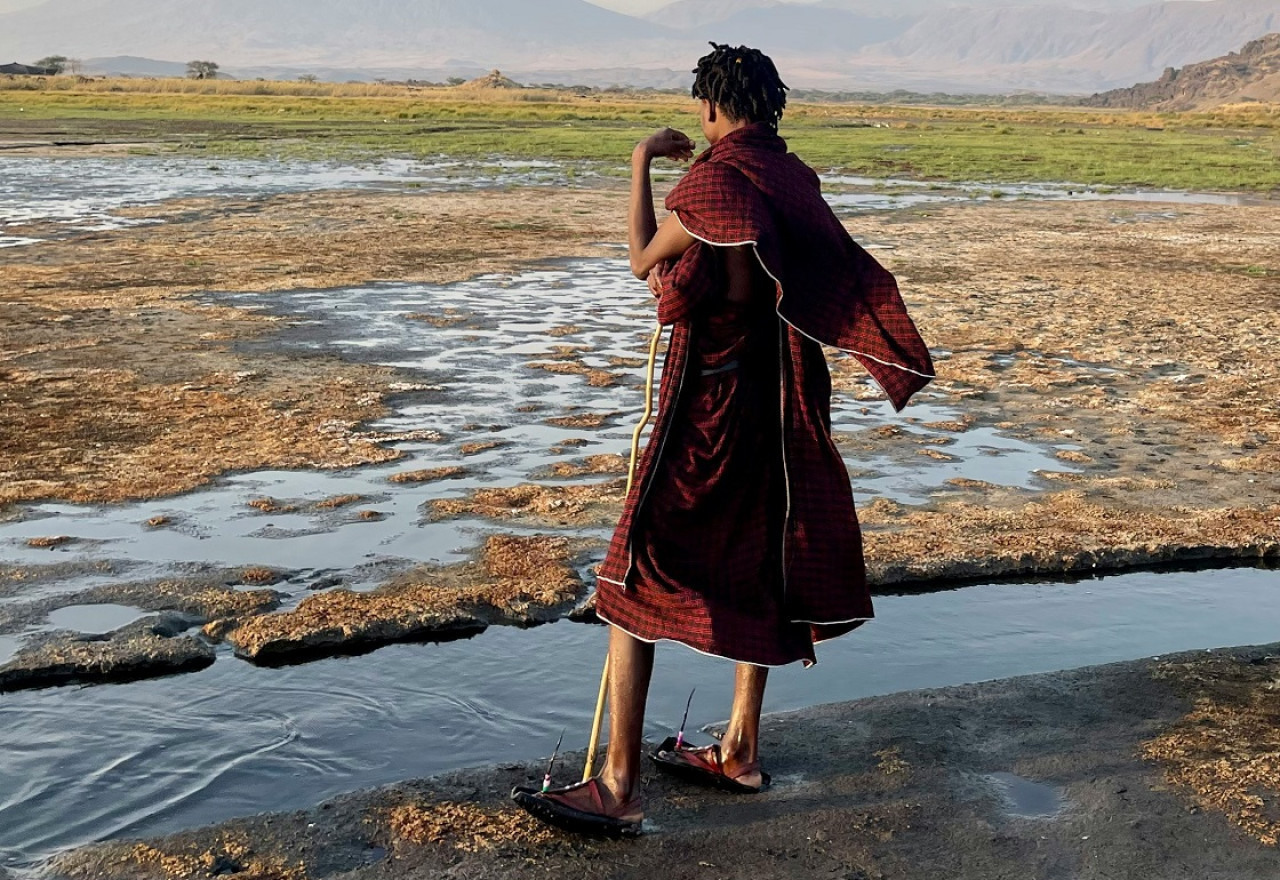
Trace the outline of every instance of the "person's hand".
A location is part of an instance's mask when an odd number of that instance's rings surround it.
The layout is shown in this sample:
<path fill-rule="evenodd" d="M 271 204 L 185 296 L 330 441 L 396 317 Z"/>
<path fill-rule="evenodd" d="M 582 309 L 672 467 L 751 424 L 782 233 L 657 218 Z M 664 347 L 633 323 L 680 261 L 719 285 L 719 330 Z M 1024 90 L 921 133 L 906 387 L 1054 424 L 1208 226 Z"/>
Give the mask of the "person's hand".
<path fill-rule="evenodd" d="M 678 161 L 686 161 L 692 157 L 695 145 L 689 137 L 680 131 L 670 128 L 665 128 L 651 135 L 640 143 L 636 149 L 636 154 L 642 154 L 646 159 L 659 158 L 666 158 Z"/>
<path fill-rule="evenodd" d="M 655 298 L 660 298 L 662 294 L 663 288 L 658 271 L 655 269 L 649 273 L 647 280 L 648 287 Z"/>

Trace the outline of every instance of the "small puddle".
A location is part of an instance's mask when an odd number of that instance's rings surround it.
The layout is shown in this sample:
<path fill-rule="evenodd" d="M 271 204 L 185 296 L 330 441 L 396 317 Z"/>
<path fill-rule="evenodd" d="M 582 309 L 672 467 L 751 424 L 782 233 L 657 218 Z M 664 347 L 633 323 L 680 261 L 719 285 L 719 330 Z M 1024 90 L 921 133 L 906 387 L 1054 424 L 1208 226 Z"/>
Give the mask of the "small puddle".
<path fill-rule="evenodd" d="M 901 432 L 882 444 L 884 451 L 845 453 L 857 502 L 862 503 L 880 496 L 907 505 L 928 503 L 933 493 L 946 488 L 951 481 L 973 480 L 1001 486 L 1026 489 L 1042 487 L 1040 471 L 1074 472 L 1080 468 L 1056 457 L 1057 452 L 1079 448 L 1070 444 L 1034 444 L 1008 435 L 992 427 L 975 425 L 959 432 L 926 427 L 932 423 L 957 423 L 965 416 L 961 409 L 929 402 L 927 393 L 924 402 L 915 402 L 900 415 L 894 414 L 891 405 L 884 401 L 852 401 L 840 394 L 832 405 L 832 417 L 838 448 L 843 435 L 893 425 Z"/>
<path fill-rule="evenodd" d="M 991 782 L 1003 801 L 1005 813 L 1013 817 L 1031 819 L 1046 819 L 1056 817 L 1065 807 L 1067 802 L 1060 788 L 1042 783 L 1034 782 L 1010 773 L 999 772 L 988 774 L 985 778 Z"/>
<path fill-rule="evenodd" d="M 88 634 L 105 634 L 121 628 L 155 613 L 141 609 L 114 604 L 88 604 L 69 606 L 55 610 L 48 616 L 49 627 L 55 630 L 66 630 Z"/>
<path fill-rule="evenodd" d="M 0 666 L 3 666 L 11 661 L 17 654 L 21 648 L 24 636 L 4 635 L 0 635 Z"/>

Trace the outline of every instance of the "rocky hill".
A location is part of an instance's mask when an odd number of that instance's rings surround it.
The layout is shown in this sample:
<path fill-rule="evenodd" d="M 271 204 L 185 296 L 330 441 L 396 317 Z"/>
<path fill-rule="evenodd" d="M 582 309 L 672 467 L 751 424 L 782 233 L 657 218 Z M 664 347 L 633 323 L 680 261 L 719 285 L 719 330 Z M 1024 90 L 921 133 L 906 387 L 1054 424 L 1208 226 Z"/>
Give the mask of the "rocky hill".
<path fill-rule="evenodd" d="M 759 45 L 780 61 L 790 85 L 837 88 L 851 81 L 862 88 L 904 87 L 947 91 L 1014 90 L 1085 93 L 1155 77 L 1165 68 L 1223 54 L 1248 40 L 1280 28 L 1280 0 L 1172 0 L 1139 4 L 1126 0 L 998 0 L 825 0 L 802 4 L 779 3 L 774 0 L 680 0 L 649 15 L 647 20 L 698 40 L 699 49 L 710 39 Z"/>
<path fill-rule="evenodd" d="M 492 90 L 515 89 L 521 88 L 521 84 L 502 74 L 499 70 L 495 69 L 488 74 L 468 81 L 458 87 L 465 90 Z"/>
<path fill-rule="evenodd" d="M 1225 104 L 1247 101 L 1280 102 L 1280 33 L 1274 33 L 1248 43 L 1240 50 L 1212 60 L 1188 65 L 1180 70 L 1169 66 L 1158 80 L 1096 94 L 1082 101 L 1086 106 L 1170 110 L 1204 109 Z"/>

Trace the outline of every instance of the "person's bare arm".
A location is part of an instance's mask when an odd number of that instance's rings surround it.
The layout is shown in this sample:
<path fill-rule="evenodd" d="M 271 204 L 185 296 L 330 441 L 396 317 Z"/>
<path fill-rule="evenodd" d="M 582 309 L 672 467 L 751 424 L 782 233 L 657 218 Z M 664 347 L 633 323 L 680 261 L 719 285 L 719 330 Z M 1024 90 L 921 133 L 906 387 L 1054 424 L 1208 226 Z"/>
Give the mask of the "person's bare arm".
<path fill-rule="evenodd" d="M 683 162 L 692 156 L 694 143 L 683 133 L 667 128 L 648 137 L 635 148 L 632 159 L 632 177 L 629 216 L 629 251 L 631 271 L 641 280 L 647 279 L 654 266 L 663 260 L 679 256 L 695 242 L 673 214 L 659 227 L 654 214 L 650 169 L 653 158 L 668 158 Z"/>

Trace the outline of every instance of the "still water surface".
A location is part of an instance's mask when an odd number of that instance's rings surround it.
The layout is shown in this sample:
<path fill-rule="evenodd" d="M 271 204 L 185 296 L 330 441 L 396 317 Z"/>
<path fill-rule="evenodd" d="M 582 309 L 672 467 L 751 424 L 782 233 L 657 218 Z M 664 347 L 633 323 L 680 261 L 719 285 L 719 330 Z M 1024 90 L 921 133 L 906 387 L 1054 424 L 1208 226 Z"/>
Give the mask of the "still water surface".
<path fill-rule="evenodd" d="M 545 757 L 566 728 L 566 748 L 585 748 L 606 633 L 603 628 L 563 622 L 531 630 L 493 628 L 469 641 L 391 647 L 369 654 L 280 669 L 259 668 L 225 657 L 201 673 L 115 686 L 0 695 L 0 861 L 25 865 L 63 848 L 106 837 L 154 835 L 246 814 L 306 807 L 338 793 L 457 768 Z M 1074 583 L 997 584 L 877 600 L 878 619 L 857 632 L 820 648 L 817 667 L 780 669 L 772 675 L 765 710 L 773 712 L 913 688 L 943 686 L 1215 646 L 1273 642 L 1280 638 L 1280 573 L 1252 568 L 1195 573 L 1138 573 Z M 731 695 L 731 666 L 676 646 L 659 646 L 646 734 L 658 740 L 677 726 L 690 689 L 696 686 L 691 728 L 724 719 Z"/>

